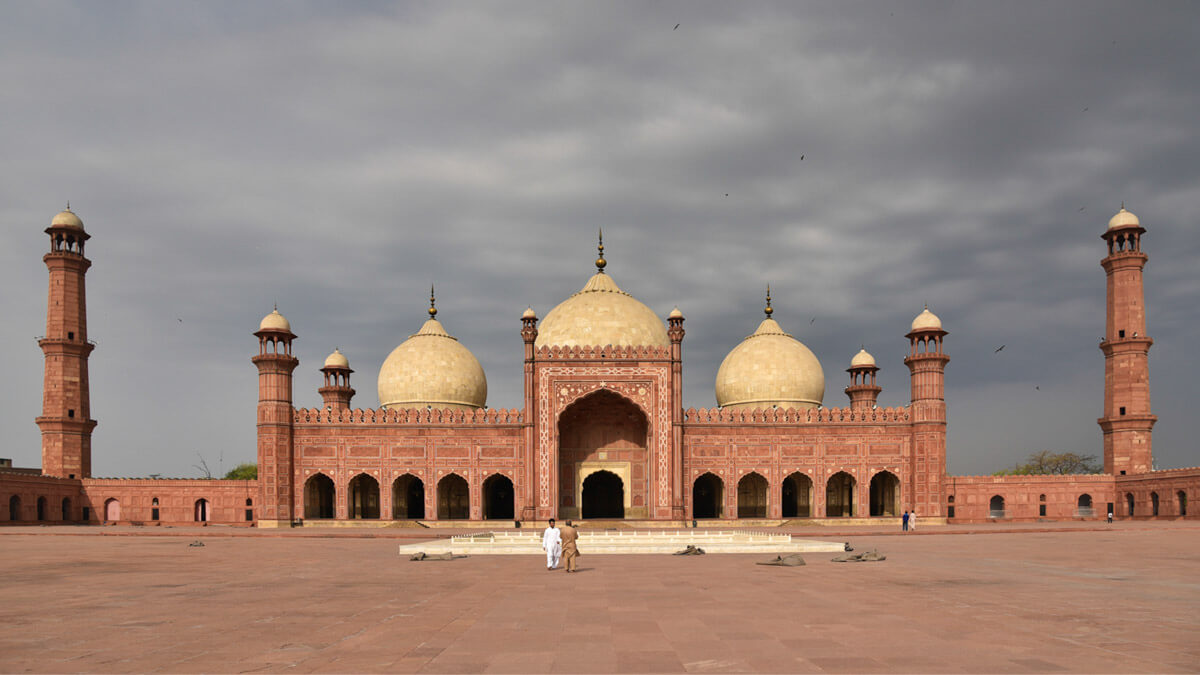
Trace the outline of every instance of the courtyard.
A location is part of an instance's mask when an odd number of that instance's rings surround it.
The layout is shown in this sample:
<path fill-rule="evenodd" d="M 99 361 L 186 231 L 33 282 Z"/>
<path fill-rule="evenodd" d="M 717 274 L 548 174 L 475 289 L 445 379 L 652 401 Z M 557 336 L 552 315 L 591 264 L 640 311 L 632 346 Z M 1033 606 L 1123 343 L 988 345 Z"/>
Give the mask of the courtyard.
<path fill-rule="evenodd" d="M 1120 522 L 1110 526 L 1095 523 L 965 527 L 927 526 L 908 536 L 885 530 L 799 532 L 800 536 L 849 541 L 858 552 L 877 548 L 888 560 L 879 563 L 833 564 L 830 554 L 806 554 L 807 567 L 755 566 L 770 555 L 582 555 L 580 575 L 546 571 L 541 557 L 477 556 L 452 561 L 412 562 L 397 556 L 397 545 L 424 535 L 414 531 L 289 531 L 274 533 L 226 528 L 191 529 L 64 527 L 0 529 L 4 603 L 0 604 L 0 672 L 1191 672 L 1200 671 L 1200 526 L 1191 522 Z"/>

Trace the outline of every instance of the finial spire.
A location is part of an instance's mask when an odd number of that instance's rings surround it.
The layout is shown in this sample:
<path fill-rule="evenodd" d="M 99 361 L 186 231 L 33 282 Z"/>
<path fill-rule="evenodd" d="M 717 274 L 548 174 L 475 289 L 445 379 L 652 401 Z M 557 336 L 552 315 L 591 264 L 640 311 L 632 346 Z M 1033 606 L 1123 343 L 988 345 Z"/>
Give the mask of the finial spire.
<path fill-rule="evenodd" d="M 436 303 L 435 298 L 434 286 L 431 282 L 430 302 L 430 306 L 427 311 L 431 319 L 437 318 L 436 317 L 438 309 L 437 311 L 435 304 Z"/>
<path fill-rule="evenodd" d="M 276 312 L 278 311 L 277 302 L 277 301 L 273 303 L 273 311 Z"/>
<path fill-rule="evenodd" d="M 771 318 L 773 313 L 773 309 L 771 305 L 771 300 L 770 287 L 767 283 L 766 300 L 766 305 L 764 309 L 765 314 L 767 318 Z"/>
<path fill-rule="evenodd" d="M 1123 200 L 1122 199 L 1121 206 L 1121 210 L 1125 210 L 1125 205 Z M 68 204 L 68 209 L 69 207 L 69 202 Z"/>
<path fill-rule="evenodd" d="M 69 200 L 67 200 L 66 205 L 66 210 L 69 211 L 71 210 Z"/>
<path fill-rule="evenodd" d="M 601 227 L 599 230 L 599 239 L 598 248 L 599 256 L 596 261 L 596 266 L 599 273 L 604 273 L 604 269 L 607 263 L 604 256 L 603 233 Z"/>

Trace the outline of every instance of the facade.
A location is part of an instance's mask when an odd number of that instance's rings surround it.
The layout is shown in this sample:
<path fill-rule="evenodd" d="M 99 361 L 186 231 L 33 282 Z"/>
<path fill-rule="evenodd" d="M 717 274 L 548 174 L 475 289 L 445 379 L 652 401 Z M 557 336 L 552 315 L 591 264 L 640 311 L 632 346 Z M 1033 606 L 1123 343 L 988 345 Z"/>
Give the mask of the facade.
<path fill-rule="evenodd" d="M 320 408 L 295 408 L 292 375 L 300 362 L 292 355 L 293 327 L 276 308 L 257 329 L 259 386 L 257 413 L 259 478 L 255 481 L 110 479 L 92 478 L 87 364 L 94 345 L 87 340 L 84 243 L 89 238 L 79 217 L 67 209 L 48 228 L 52 249 L 44 257 L 50 276 L 46 335 L 38 341 L 45 355 L 41 474 L 0 469 L 0 522 L 218 523 L 275 527 L 305 524 L 376 525 L 402 521 L 529 521 L 556 517 L 672 523 L 718 520 L 847 522 L 889 518 L 914 509 L 925 520 L 1051 519 L 1121 517 L 1187 517 L 1187 500 L 1200 497 L 1200 468 L 1152 472 L 1151 414 L 1142 277 L 1145 262 L 1138 219 L 1122 207 L 1103 235 L 1109 252 L 1102 262 L 1108 281 L 1102 433 L 1105 473 L 1092 476 L 947 476 L 946 330 L 927 307 L 908 326 L 911 401 L 903 407 L 878 408 L 877 364 L 864 349 L 850 359 L 846 406 L 827 405 L 825 371 L 816 356 L 776 321 L 768 288 L 764 319 L 722 362 L 714 388 L 716 408 L 682 408 L 684 316 L 677 308 L 663 320 L 619 286 L 607 272 L 602 241 L 595 272 L 580 290 L 539 319 L 532 307 L 521 314 L 519 334 L 524 344 L 523 408 L 488 409 L 486 376 L 475 357 L 441 324 L 432 291 L 428 320 L 386 358 L 377 380 L 380 407 L 354 408 L 350 361 L 337 349 L 324 361 Z"/>

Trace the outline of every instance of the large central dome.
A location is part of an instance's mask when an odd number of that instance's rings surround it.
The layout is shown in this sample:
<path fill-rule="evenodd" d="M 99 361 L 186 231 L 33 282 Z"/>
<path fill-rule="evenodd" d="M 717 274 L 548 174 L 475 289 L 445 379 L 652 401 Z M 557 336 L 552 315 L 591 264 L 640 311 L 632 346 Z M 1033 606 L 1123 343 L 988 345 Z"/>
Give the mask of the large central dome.
<path fill-rule="evenodd" d="M 431 308 L 430 317 L 418 332 L 394 349 L 384 362 L 378 377 L 378 391 L 381 406 L 388 409 L 429 407 L 441 409 L 469 410 L 483 407 L 486 403 L 487 385 L 485 374 L 478 361 L 468 349 L 447 333 L 441 323 L 435 317 L 437 311 Z"/>
<path fill-rule="evenodd" d="M 670 344 L 663 321 L 648 307 L 629 294 L 621 290 L 609 275 L 600 271 L 591 277 L 581 291 L 574 294 L 550 311 L 540 324 L 535 345 L 539 347 L 546 345 L 571 346 L 653 346 L 666 347 Z"/>
<path fill-rule="evenodd" d="M 715 391 L 718 406 L 731 409 L 814 408 L 822 404 L 824 389 L 824 374 L 818 359 L 806 346 L 784 331 L 771 316 L 770 296 L 768 289 L 766 316 L 754 333 L 746 338 L 727 355 L 719 368 L 716 380 Z"/>

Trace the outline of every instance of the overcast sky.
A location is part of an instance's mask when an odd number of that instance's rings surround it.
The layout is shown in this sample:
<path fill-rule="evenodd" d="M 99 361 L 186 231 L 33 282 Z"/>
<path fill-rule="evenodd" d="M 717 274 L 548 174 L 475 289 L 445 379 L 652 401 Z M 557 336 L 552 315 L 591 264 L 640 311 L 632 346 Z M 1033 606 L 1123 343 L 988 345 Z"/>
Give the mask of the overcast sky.
<path fill-rule="evenodd" d="M 596 230 L 603 226 L 609 270 L 616 282 L 664 317 L 677 304 L 685 315 L 685 406 L 714 406 L 713 383 L 721 359 L 758 324 L 768 282 L 779 322 L 814 351 L 825 368 L 827 405 L 845 406 L 848 360 L 864 344 L 881 366 L 881 405 L 907 404 L 906 331 L 926 301 L 947 328 L 948 469 L 956 475 L 990 473 L 1043 449 L 1100 455 L 1104 312 L 1103 229 L 1123 200 L 1145 225 L 1146 281 L 1156 464 L 1161 468 L 1200 465 L 1195 431 L 1188 432 L 1200 374 L 1196 359 L 1200 201 L 1200 5 L 1193 3 L 696 3 L 554 2 L 539 3 L 0 2 L 0 280 L 4 293 L 1 455 L 21 466 L 39 466 L 42 355 L 34 339 L 45 327 L 47 224 L 69 199 L 93 239 L 87 244 L 92 397 L 95 476 L 195 476 L 199 455 L 216 471 L 255 459 L 256 327 L 276 301 L 297 334 L 296 405 L 319 406 L 320 363 L 338 345 L 352 362 L 356 407 L 377 407 L 377 372 L 387 353 L 421 326 L 432 281 L 444 326 L 478 356 L 488 377 L 490 407 L 521 407 L 520 313 L 530 304 L 541 316 L 584 284 L 594 268 Z"/>

